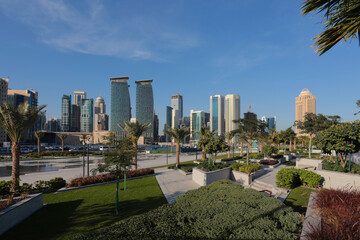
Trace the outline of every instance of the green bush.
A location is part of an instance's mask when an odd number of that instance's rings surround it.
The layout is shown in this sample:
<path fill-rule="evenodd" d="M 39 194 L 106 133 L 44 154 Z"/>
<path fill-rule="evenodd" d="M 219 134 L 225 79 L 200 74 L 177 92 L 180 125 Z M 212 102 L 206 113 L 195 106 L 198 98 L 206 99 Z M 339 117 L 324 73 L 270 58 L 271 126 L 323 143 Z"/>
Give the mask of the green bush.
<path fill-rule="evenodd" d="M 309 171 L 301 169 L 300 171 L 299 169 L 299 174 L 300 180 L 302 184 L 311 187 L 316 187 L 320 185 L 322 180 L 322 176 L 311 171 Z"/>
<path fill-rule="evenodd" d="M 32 184 L 24 183 L 20 186 L 19 186 L 18 190 L 17 190 L 19 194 L 22 193 L 28 193 L 32 192 Z"/>
<path fill-rule="evenodd" d="M 360 165 L 358 164 L 356 164 L 352 163 L 351 166 L 351 172 L 354 173 L 360 173 Z"/>
<path fill-rule="evenodd" d="M 234 156 L 236 157 L 224 158 L 220 160 L 225 162 L 229 161 L 232 161 L 241 159 L 244 157 L 238 156 Z"/>
<path fill-rule="evenodd" d="M 249 153 L 249 159 L 263 159 L 264 155 L 260 153 Z"/>
<path fill-rule="evenodd" d="M 267 197 L 263 194 L 251 189 L 244 189 L 241 185 L 235 184 L 228 180 L 218 181 L 208 186 L 202 187 L 196 190 L 188 191 L 184 196 L 179 196 L 176 202 L 171 204 L 166 204 L 154 210 L 141 215 L 135 216 L 98 231 L 95 231 L 77 238 L 78 240 L 99 239 L 195 239 L 297 239 L 301 231 L 301 215 L 297 213 L 277 199 Z"/>
<path fill-rule="evenodd" d="M 322 179 L 321 175 L 315 173 L 307 170 L 290 168 L 283 168 L 277 173 L 276 178 L 277 179 L 276 183 L 278 187 L 286 188 L 287 189 L 291 189 L 301 185 L 305 185 L 311 187 L 316 187 L 321 185 Z"/>
<path fill-rule="evenodd" d="M 327 160 L 323 160 L 322 163 L 322 169 L 325 170 L 341 172 L 345 172 L 348 171 L 339 164 L 339 166 L 338 164 L 337 166 L 335 162 L 332 162 Z"/>
<path fill-rule="evenodd" d="M 10 194 L 10 190 L 12 182 L 11 181 L 7 181 L 3 180 L 4 181 L 0 181 L 0 197 L 3 196 Z"/>
<path fill-rule="evenodd" d="M 284 157 L 282 154 L 276 154 L 278 155 L 273 155 L 272 158 L 276 159 L 280 159 Z"/>
<path fill-rule="evenodd" d="M 255 164 L 251 164 L 247 165 L 246 163 L 235 163 L 231 165 L 232 169 L 232 170 L 237 171 L 248 173 L 249 173 L 262 169 L 262 168 L 261 164 L 257 163 Z"/>
<path fill-rule="evenodd" d="M 66 186 L 66 182 L 63 178 L 59 177 L 56 177 L 56 178 L 49 180 L 48 184 L 50 188 L 56 190 L 62 188 Z"/>
<path fill-rule="evenodd" d="M 200 164 L 199 163 L 198 168 L 201 168 L 199 169 L 203 170 L 207 172 L 213 171 L 221 169 L 228 167 L 228 165 L 219 163 L 209 164 L 208 162 L 204 162 Z"/>
<path fill-rule="evenodd" d="M 266 154 L 269 158 L 270 157 L 274 154 L 278 152 L 278 148 L 274 146 L 270 145 L 267 145 L 262 148 L 262 152 Z"/>
<path fill-rule="evenodd" d="M 49 188 L 49 181 L 39 180 L 35 182 L 34 183 L 34 188 L 32 188 L 36 191 L 43 191 Z"/>

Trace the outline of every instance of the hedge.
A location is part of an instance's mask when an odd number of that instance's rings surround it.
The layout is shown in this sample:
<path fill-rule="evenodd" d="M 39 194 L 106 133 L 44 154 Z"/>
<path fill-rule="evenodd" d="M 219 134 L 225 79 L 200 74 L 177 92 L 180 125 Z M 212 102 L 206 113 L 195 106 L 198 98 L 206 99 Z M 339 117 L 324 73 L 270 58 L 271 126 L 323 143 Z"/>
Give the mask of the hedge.
<path fill-rule="evenodd" d="M 348 162 L 345 167 L 344 169 L 340 164 L 338 165 L 334 162 L 326 160 L 323 160 L 322 163 L 322 169 L 325 170 L 341 172 L 348 172 L 349 166 Z M 350 172 L 359 174 L 360 172 L 360 166 L 359 164 L 351 163 L 351 168 Z"/>
<path fill-rule="evenodd" d="M 67 152 L 56 151 L 52 151 L 54 152 L 35 152 L 29 153 L 24 156 L 26 158 L 37 158 L 49 156 L 76 156 L 81 155 L 84 153 L 81 151 L 74 151 L 70 152 L 66 151 Z M 92 154 L 92 152 L 89 152 L 89 154 Z M 86 155 L 86 152 L 85 153 Z"/>
<path fill-rule="evenodd" d="M 184 196 L 179 196 L 176 202 L 172 204 L 167 204 L 147 213 L 129 218 L 101 230 L 77 237 L 78 240 L 99 239 L 211 239 L 298 239 L 301 229 L 301 215 L 297 213 L 277 199 L 267 197 L 263 194 L 251 189 L 244 189 L 241 185 L 235 184 L 228 180 L 222 180 L 196 190 L 188 191 Z"/>
<path fill-rule="evenodd" d="M 238 156 L 234 156 L 236 157 L 224 158 L 220 160 L 225 162 L 229 161 L 232 161 L 241 159 L 244 157 Z"/>
<path fill-rule="evenodd" d="M 222 169 L 228 167 L 228 165 L 227 164 L 217 163 L 212 164 L 211 162 L 210 164 L 207 162 L 203 162 L 196 167 L 204 171 L 208 172 L 217 170 Z"/>
<path fill-rule="evenodd" d="M 246 163 L 235 163 L 231 165 L 232 169 L 232 170 L 237 171 L 248 173 L 256 171 L 262 169 L 261 163 L 260 165 L 259 163 L 251 164 L 247 165 Z"/>
<path fill-rule="evenodd" d="M 322 176 L 313 172 L 306 170 L 302 169 L 288 168 L 283 168 L 277 173 L 276 178 L 277 179 L 276 183 L 278 187 L 286 188 L 287 189 L 291 189 L 301 185 L 303 185 L 311 187 L 316 187 L 321 185 L 322 180 Z"/>

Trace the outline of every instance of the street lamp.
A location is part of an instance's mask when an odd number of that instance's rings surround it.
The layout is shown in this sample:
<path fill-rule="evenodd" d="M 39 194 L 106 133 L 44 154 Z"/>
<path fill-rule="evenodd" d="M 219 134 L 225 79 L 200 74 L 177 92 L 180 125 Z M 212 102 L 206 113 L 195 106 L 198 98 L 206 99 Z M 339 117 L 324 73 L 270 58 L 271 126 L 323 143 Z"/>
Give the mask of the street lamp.
<path fill-rule="evenodd" d="M 85 177 L 85 138 L 82 142 L 83 146 L 83 177 Z"/>
<path fill-rule="evenodd" d="M 89 176 L 89 145 L 90 139 L 88 138 L 86 139 L 87 143 L 87 176 Z"/>

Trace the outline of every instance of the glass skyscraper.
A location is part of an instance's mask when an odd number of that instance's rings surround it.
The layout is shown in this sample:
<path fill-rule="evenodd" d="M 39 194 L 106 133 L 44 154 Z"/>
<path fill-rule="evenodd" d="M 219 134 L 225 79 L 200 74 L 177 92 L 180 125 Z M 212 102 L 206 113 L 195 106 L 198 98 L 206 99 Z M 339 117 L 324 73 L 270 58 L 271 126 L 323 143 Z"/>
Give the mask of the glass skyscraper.
<path fill-rule="evenodd" d="M 217 132 L 216 135 L 220 136 L 224 134 L 225 127 L 224 116 L 224 97 L 220 95 L 216 95 L 214 96 L 210 96 L 210 130 L 214 130 Z"/>
<path fill-rule="evenodd" d="M 172 127 L 179 127 L 180 125 L 180 121 L 182 120 L 183 116 L 183 96 L 178 93 L 177 95 L 172 95 L 171 98 L 171 106 L 173 110 L 172 115 Z"/>
<path fill-rule="evenodd" d="M 81 103 L 80 122 L 80 131 L 83 132 L 92 132 L 93 130 L 93 99 L 82 99 Z"/>
<path fill-rule="evenodd" d="M 69 132 L 71 127 L 71 95 L 63 95 L 62 100 L 62 109 L 61 126 L 61 130 L 64 132 Z"/>
<path fill-rule="evenodd" d="M 276 131 L 276 117 L 268 117 L 264 116 L 260 119 L 264 122 L 268 124 L 268 127 L 265 128 L 265 131 L 271 133 L 271 129 L 275 129 Z"/>
<path fill-rule="evenodd" d="M 165 130 L 167 130 L 172 127 L 172 109 L 173 111 L 172 107 L 168 106 L 166 108 L 166 117 Z M 164 134 L 166 135 L 166 142 L 170 142 L 170 136 L 168 134 Z"/>
<path fill-rule="evenodd" d="M 113 77 L 115 78 L 110 78 L 111 82 L 111 118 L 110 131 L 114 131 L 117 136 L 123 137 L 125 136 L 122 129 L 117 125 L 119 124 L 124 125 L 124 121 L 129 121 L 131 117 L 131 113 L 130 98 L 128 82 L 129 77 Z"/>
<path fill-rule="evenodd" d="M 153 91 L 152 86 L 151 84 L 153 80 L 143 80 L 139 81 L 135 81 L 136 87 L 136 120 L 141 123 L 151 123 L 151 125 L 146 131 L 143 135 L 147 142 L 149 143 L 153 143 L 154 139 L 154 106 Z"/>
<path fill-rule="evenodd" d="M 191 110 L 190 113 L 190 131 L 191 135 L 190 136 L 192 140 L 193 141 L 198 142 L 196 141 L 200 140 L 200 135 L 195 131 L 200 131 L 202 126 L 206 125 L 205 124 L 205 112 L 203 111 L 197 111 Z"/>

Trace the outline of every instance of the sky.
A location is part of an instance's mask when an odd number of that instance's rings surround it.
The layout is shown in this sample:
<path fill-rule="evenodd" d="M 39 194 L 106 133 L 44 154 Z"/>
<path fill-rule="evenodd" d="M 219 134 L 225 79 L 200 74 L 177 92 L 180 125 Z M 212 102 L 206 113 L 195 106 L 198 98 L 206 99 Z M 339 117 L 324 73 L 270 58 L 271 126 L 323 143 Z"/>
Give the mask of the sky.
<path fill-rule="evenodd" d="M 71 94 L 75 91 L 86 91 L 89 98 L 103 97 L 107 105 L 107 113 L 110 113 L 110 77 L 129 76 L 130 94 L 133 117 L 135 117 L 135 80 L 153 79 L 155 113 L 159 116 L 161 135 L 166 115 L 166 106 L 170 104 L 171 95 L 182 94 L 184 101 L 184 116 L 189 115 L 191 109 L 209 111 L 210 95 L 241 94 L 241 115 L 248 110 L 247 104 L 254 104 L 251 109 L 259 116 L 276 116 L 278 130 L 292 126 L 295 120 L 295 99 L 305 87 L 317 98 L 317 113 L 328 115 L 340 115 L 343 121 L 351 121 L 359 118 L 353 114 L 358 111 L 355 102 L 360 99 L 359 54 L 360 49 L 356 39 L 338 45 L 320 57 L 315 52 L 313 38 L 322 31 L 322 15 L 301 15 L 301 1 L 271 0 L 205 0 L 192 1 L 124 0 L 77 0 L 0 0 L 0 77 L 9 77 L 9 89 L 33 89 L 39 92 L 39 104 L 47 104 L 47 117 L 61 117 L 61 98 L 63 94 Z"/>

